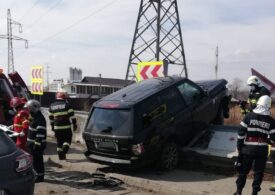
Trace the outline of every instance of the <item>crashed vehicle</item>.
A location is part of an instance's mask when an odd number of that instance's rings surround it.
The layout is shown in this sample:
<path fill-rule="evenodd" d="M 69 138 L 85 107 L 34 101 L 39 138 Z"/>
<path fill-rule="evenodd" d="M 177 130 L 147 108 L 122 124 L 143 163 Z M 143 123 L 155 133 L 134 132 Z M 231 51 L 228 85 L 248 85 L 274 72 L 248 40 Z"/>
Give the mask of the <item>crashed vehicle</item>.
<path fill-rule="evenodd" d="M 7 77 L 3 72 L 1 68 L 0 71 L 0 124 L 9 125 L 11 125 L 13 116 L 12 109 L 9 104 L 11 98 L 17 96 L 15 97 L 25 98 L 26 100 L 30 99 L 30 93 L 25 83 L 18 73 L 16 72 L 15 72 L 8 74 L 8 79 Z"/>
<path fill-rule="evenodd" d="M 210 124 L 222 124 L 224 117 L 228 117 L 229 110 L 228 105 L 230 98 L 226 87 L 227 81 L 223 79 L 217 80 L 194 82 L 186 78 L 174 76 L 172 77 L 154 78 L 133 84 L 101 99 L 94 103 L 89 115 L 83 134 L 87 147 L 85 154 L 91 161 L 112 165 L 126 165 L 130 167 L 140 166 L 151 163 L 157 163 L 157 167 L 163 170 L 170 170 L 175 169 L 179 161 L 179 148 L 188 144 L 194 137 L 205 129 Z"/>
<path fill-rule="evenodd" d="M 31 155 L 16 147 L 15 143 L 10 139 L 8 135 L 2 131 L 0 131 L 0 173 L 1 171 L 0 178 L 0 195 L 14 195 L 19 194 L 34 195 L 34 184 L 35 176 L 33 171 L 32 160 Z"/>

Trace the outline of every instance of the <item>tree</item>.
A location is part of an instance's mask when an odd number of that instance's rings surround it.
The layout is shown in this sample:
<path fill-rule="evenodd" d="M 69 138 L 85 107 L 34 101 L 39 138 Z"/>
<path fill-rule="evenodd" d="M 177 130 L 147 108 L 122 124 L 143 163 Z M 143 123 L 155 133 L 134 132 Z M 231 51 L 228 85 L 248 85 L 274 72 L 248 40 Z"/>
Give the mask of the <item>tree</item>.
<path fill-rule="evenodd" d="M 228 86 L 230 92 L 233 98 L 239 99 L 243 99 L 247 98 L 244 96 L 247 96 L 247 93 L 248 92 L 244 91 L 243 86 L 244 88 L 244 82 L 239 78 L 234 78 L 234 79 Z"/>

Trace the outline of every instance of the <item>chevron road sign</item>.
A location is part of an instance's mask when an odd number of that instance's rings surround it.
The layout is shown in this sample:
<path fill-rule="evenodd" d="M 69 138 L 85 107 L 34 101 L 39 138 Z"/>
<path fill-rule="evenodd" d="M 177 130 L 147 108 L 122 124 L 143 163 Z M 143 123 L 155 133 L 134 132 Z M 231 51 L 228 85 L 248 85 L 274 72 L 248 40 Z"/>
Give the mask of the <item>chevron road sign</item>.
<path fill-rule="evenodd" d="M 163 72 L 164 70 L 163 61 L 159 61 L 155 62 L 142 62 L 138 63 L 137 80 L 140 81 L 145 80 L 149 78 L 162 77 L 164 76 Z"/>
<path fill-rule="evenodd" d="M 31 93 L 34 94 L 39 95 L 43 95 L 43 66 L 32 66 L 31 69 Z"/>

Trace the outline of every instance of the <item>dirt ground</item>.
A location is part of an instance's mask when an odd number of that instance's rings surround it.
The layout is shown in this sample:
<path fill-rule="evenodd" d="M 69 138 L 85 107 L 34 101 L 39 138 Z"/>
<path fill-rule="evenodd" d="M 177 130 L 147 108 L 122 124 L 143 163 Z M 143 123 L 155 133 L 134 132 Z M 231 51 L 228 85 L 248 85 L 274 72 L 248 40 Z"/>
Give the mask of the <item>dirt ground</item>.
<path fill-rule="evenodd" d="M 88 195 L 92 194 L 99 195 L 104 194 L 121 195 L 125 194 L 134 195 L 170 194 L 177 195 L 207 195 L 211 194 L 218 195 L 225 195 L 232 194 L 235 190 L 235 183 L 236 177 L 232 171 L 226 171 L 225 169 L 212 166 L 203 166 L 199 164 L 186 164 L 182 163 L 178 169 L 170 172 L 158 172 L 152 167 L 136 170 L 115 169 L 88 161 L 83 154 L 83 147 L 80 145 L 73 144 L 67 159 L 66 161 L 59 161 L 57 158 L 54 140 L 50 140 L 45 156 L 46 168 L 46 181 L 35 185 L 35 195 Z M 115 187 L 97 186 L 93 185 L 92 173 L 101 173 L 106 174 L 106 177 L 114 177 L 124 181 L 124 184 Z M 273 194 L 269 191 L 269 187 L 273 184 L 269 181 L 264 181 L 262 185 L 262 191 L 258 194 L 268 195 Z M 248 179 L 244 193 L 245 194 L 251 194 L 252 179 Z"/>

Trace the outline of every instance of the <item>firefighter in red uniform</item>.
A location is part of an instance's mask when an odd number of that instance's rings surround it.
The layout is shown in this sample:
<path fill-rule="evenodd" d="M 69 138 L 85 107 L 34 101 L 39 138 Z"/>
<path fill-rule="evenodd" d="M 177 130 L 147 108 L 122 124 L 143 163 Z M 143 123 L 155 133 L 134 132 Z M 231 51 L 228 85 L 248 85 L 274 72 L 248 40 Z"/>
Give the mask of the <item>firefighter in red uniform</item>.
<path fill-rule="evenodd" d="M 28 110 L 24 108 L 25 101 L 17 97 L 13 97 L 10 102 L 10 106 L 13 108 L 16 113 L 13 119 L 13 130 L 19 134 L 17 138 L 16 139 L 16 146 L 26 151 L 27 136 L 29 125 L 29 114 Z"/>

